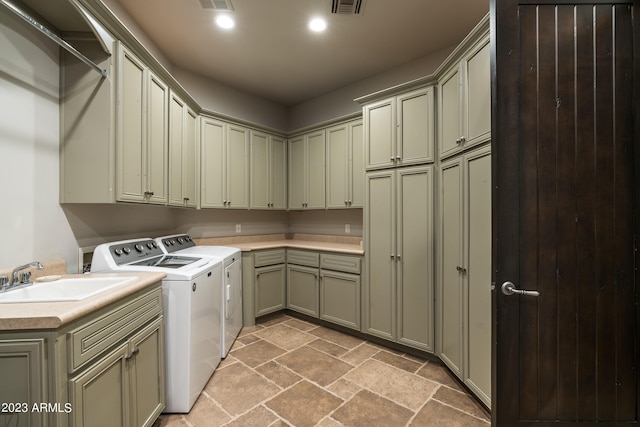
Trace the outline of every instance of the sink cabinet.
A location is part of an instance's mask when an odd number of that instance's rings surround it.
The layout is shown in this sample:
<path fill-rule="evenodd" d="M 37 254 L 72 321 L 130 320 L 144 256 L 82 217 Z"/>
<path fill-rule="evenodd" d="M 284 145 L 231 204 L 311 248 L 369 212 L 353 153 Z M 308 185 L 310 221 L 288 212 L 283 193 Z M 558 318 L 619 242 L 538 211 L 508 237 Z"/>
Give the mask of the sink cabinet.
<path fill-rule="evenodd" d="M 148 287 L 55 330 L 27 331 L 4 331 L 0 333 L 0 371 L 7 375 L 0 384 L 0 401 L 5 402 L 21 402 L 28 411 L 18 413 L 0 413 L 0 425 L 73 427 L 108 426 L 151 426 L 165 407 L 164 356 L 162 298 L 161 283 Z"/>

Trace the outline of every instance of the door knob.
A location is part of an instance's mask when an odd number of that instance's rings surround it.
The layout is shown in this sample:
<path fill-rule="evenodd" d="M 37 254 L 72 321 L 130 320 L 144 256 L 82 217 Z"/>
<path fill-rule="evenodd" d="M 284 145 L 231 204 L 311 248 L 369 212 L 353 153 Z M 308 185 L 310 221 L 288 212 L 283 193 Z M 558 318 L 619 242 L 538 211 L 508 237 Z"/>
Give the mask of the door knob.
<path fill-rule="evenodd" d="M 537 297 L 541 294 L 537 291 L 521 290 L 516 288 L 515 284 L 509 281 L 507 281 L 502 284 L 501 290 L 502 289 L 503 294 L 508 295 L 515 295 L 513 294 L 528 296 L 533 296 Z"/>

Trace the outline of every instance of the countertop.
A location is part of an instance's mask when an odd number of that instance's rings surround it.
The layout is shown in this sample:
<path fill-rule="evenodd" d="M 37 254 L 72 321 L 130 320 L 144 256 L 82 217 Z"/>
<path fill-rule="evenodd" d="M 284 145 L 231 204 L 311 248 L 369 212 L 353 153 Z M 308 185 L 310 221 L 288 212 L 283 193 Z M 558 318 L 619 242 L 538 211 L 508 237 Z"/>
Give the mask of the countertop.
<path fill-rule="evenodd" d="M 363 255 L 364 251 L 361 244 L 361 238 L 357 237 L 332 236 L 297 234 L 290 236 L 286 236 L 283 234 L 276 234 L 274 235 L 248 236 L 220 238 L 193 238 L 197 245 L 214 245 L 229 246 L 238 248 L 244 252 L 248 252 L 258 250 L 282 248 L 292 248 L 331 252 L 359 255 Z"/>
<path fill-rule="evenodd" d="M 15 330 L 56 329 L 64 325 L 144 288 L 160 281 L 165 277 L 165 273 L 126 272 L 128 273 L 121 273 L 90 274 L 89 277 L 127 277 L 136 276 L 138 279 L 105 291 L 83 300 L 75 301 L 47 302 L 19 303 L 0 303 L 0 331 Z M 63 278 L 86 277 L 88 275 L 71 274 L 62 276 Z"/>

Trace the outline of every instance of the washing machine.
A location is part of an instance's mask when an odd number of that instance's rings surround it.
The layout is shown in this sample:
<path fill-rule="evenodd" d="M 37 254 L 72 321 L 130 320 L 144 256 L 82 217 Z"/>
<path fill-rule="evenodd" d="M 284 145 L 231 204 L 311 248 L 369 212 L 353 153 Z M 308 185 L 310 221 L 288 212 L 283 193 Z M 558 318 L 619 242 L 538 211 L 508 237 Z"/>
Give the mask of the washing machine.
<path fill-rule="evenodd" d="M 217 246 L 197 245 L 188 234 L 180 234 L 161 237 L 155 239 L 159 246 L 163 248 L 167 254 L 173 254 L 206 256 L 221 259 L 223 263 L 222 280 L 223 285 L 222 296 L 221 337 L 221 357 L 225 358 L 243 326 L 242 301 L 242 276 L 241 253 L 240 249 L 226 246 Z"/>
<path fill-rule="evenodd" d="M 148 238 L 143 238 L 102 244 L 95 248 L 92 260 L 91 272 L 164 272 L 166 276 L 162 283 L 164 344 L 165 342 L 165 376 L 166 406 L 164 413 L 188 413 L 221 360 L 221 343 L 220 326 L 222 307 L 222 277 L 223 265 L 220 259 L 206 256 L 179 254 L 167 254 L 155 240 Z"/>

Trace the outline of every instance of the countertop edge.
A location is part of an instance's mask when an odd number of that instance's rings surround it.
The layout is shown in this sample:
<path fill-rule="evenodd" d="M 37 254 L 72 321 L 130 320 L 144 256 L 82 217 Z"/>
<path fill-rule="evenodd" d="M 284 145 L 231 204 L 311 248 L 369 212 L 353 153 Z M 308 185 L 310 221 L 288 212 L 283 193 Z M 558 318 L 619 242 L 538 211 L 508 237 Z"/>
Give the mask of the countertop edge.
<path fill-rule="evenodd" d="M 91 277 L 127 277 L 136 276 L 138 279 L 80 301 L 48 302 L 18 303 L 0 303 L 1 310 L 0 315 L 0 331 L 54 330 L 95 311 L 162 280 L 167 275 L 164 273 L 125 272 L 119 273 L 90 274 Z M 81 277 L 85 275 L 69 274 L 62 276 L 66 278 Z"/>
<path fill-rule="evenodd" d="M 248 252 L 267 249 L 290 248 L 322 251 L 349 254 L 363 256 L 365 251 L 358 245 L 312 241 L 305 241 L 301 240 L 287 239 L 288 240 L 262 241 L 245 243 L 229 244 L 228 246 L 239 248 L 243 252 Z"/>

